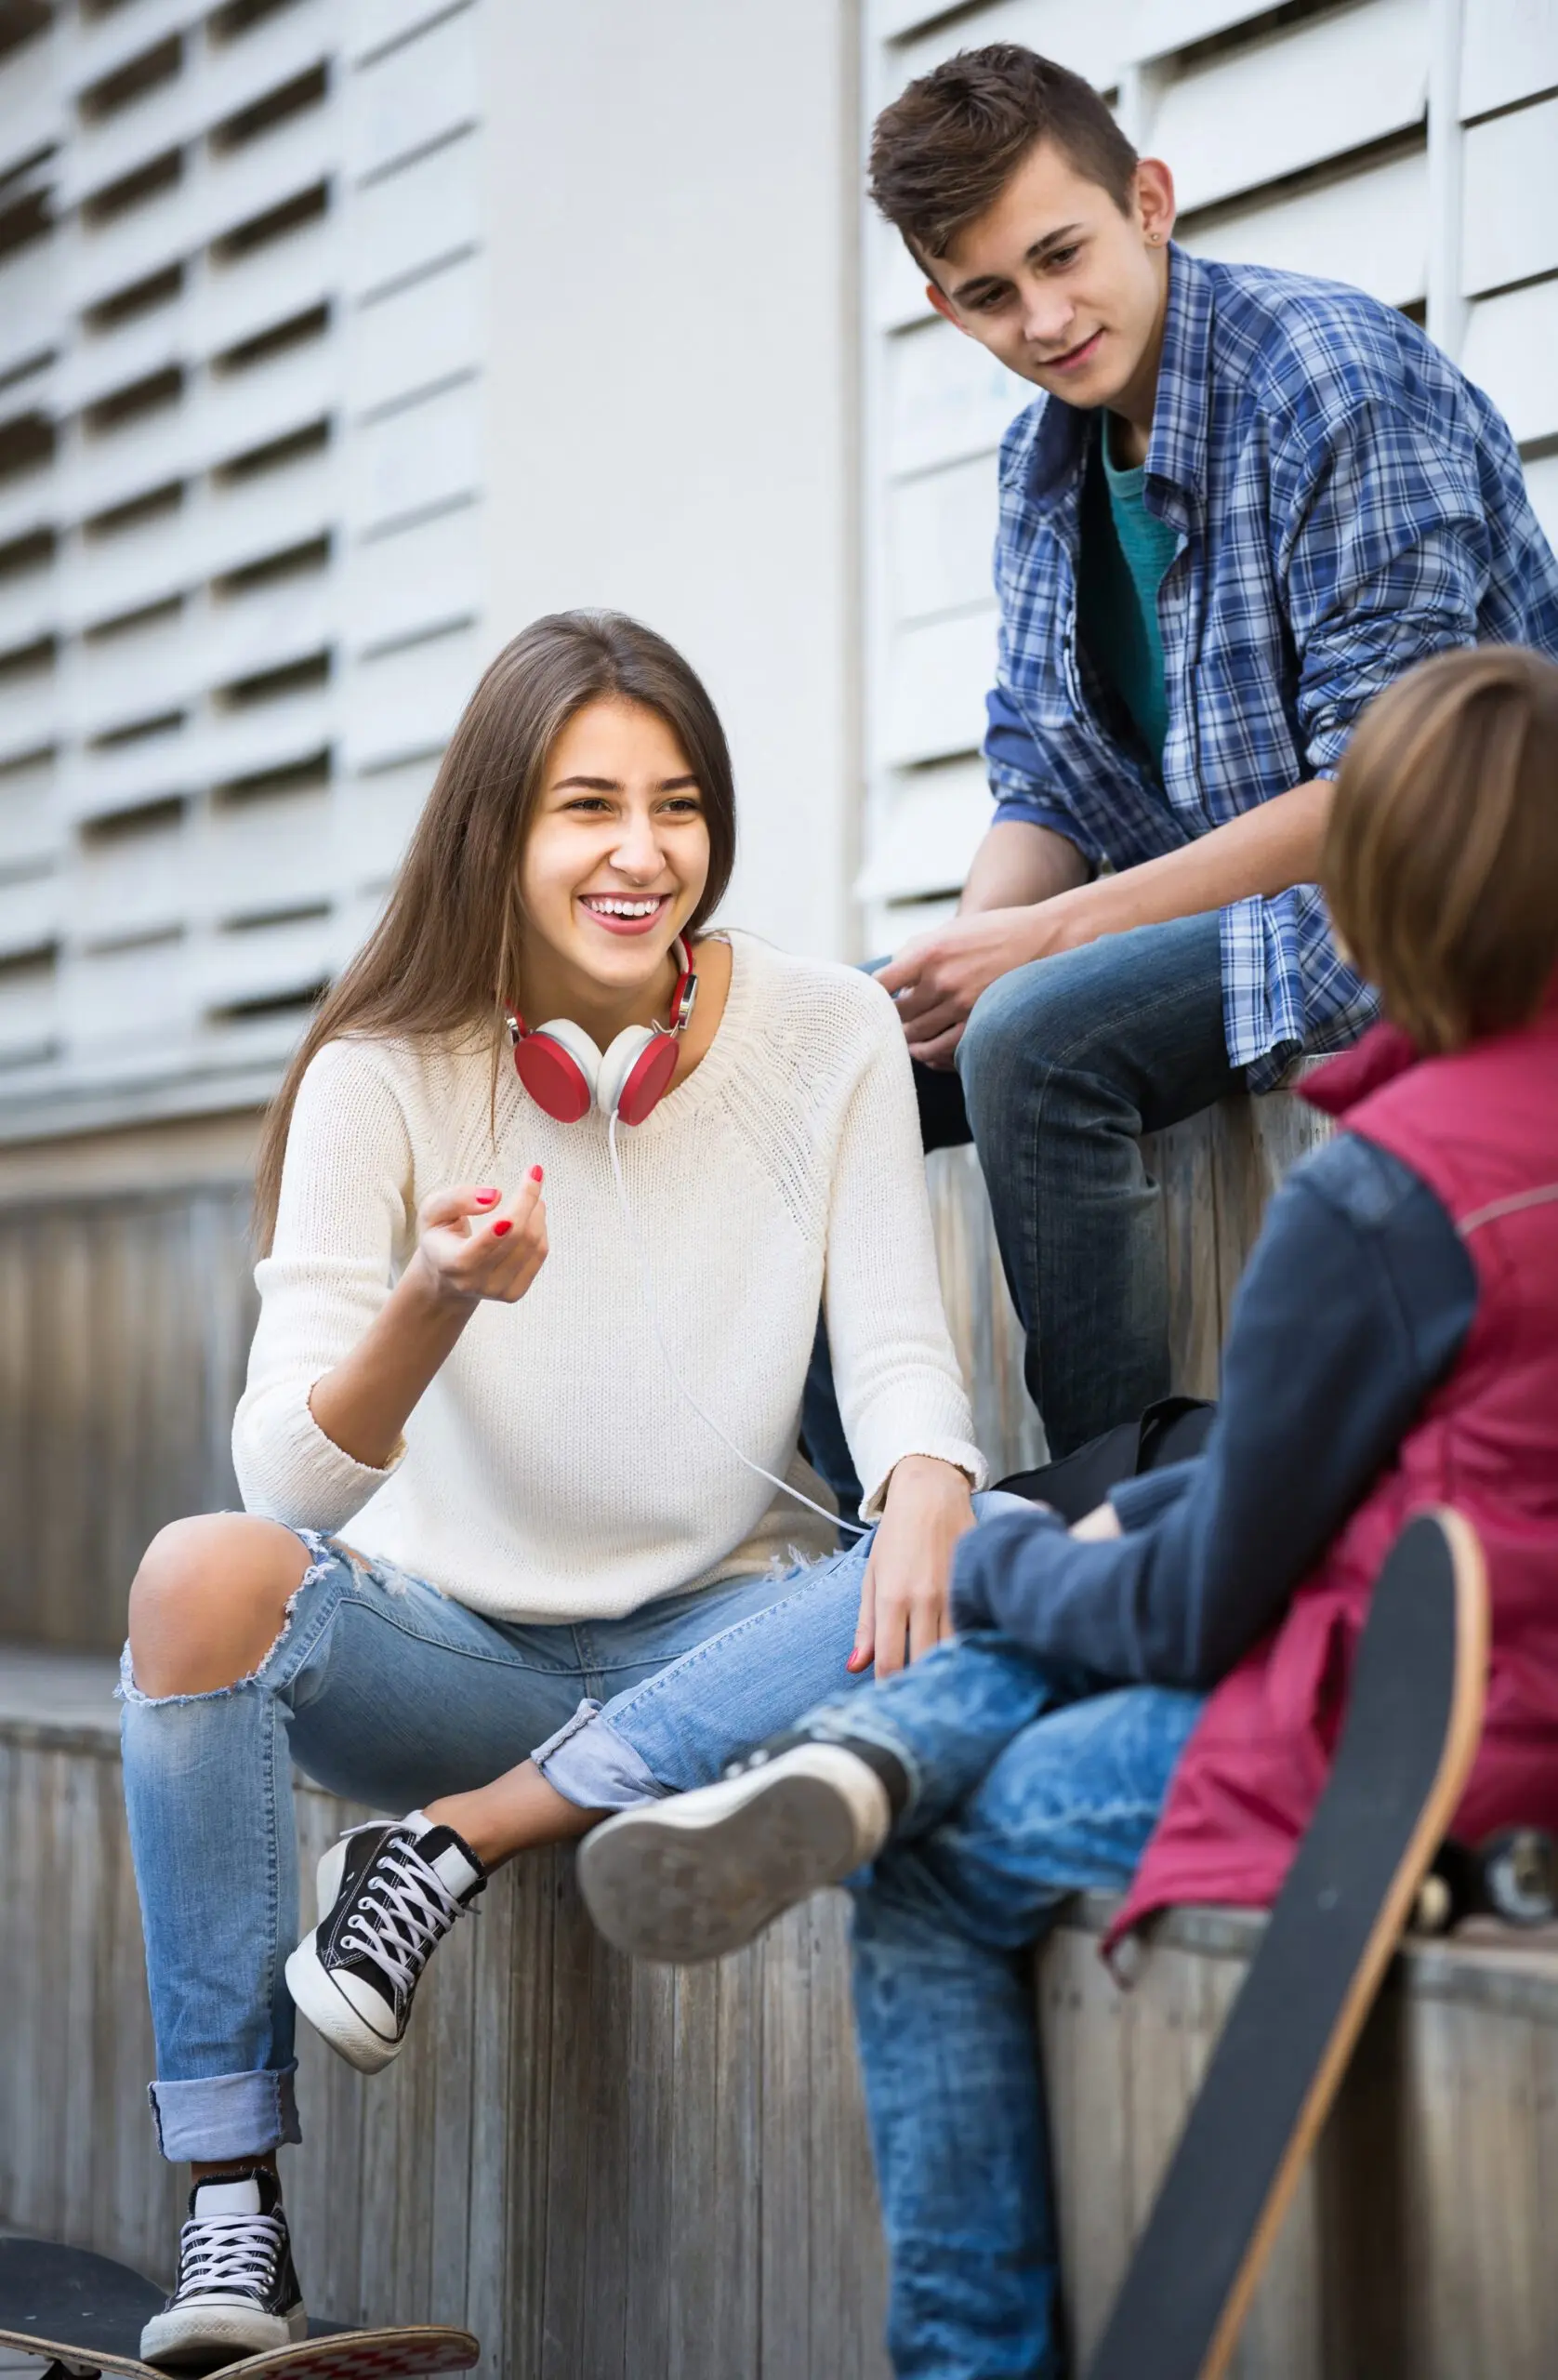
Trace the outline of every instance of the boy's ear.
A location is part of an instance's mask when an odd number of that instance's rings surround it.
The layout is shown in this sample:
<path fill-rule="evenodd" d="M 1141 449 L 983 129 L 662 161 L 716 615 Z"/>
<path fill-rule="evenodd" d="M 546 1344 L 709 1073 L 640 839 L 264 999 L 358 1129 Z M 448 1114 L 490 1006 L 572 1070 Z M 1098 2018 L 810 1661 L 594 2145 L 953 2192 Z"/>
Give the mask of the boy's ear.
<path fill-rule="evenodd" d="M 926 296 L 933 310 L 957 328 L 970 335 L 952 303 L 935 283 L 928 282 L 926 285 Z"/>

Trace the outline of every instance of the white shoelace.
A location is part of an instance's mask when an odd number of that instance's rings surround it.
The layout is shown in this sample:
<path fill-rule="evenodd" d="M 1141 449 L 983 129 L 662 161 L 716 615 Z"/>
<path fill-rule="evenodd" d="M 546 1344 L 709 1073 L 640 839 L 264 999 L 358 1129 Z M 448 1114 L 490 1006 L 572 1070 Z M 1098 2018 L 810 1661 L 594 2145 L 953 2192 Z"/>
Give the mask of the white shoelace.
<path fill-rule="evenodd" d="M 262 2297 L 270 2288 L 284 2248 L 284 2228 L 280 2217 L 244 2214 L 199 2215 L 189 2218 L 182 2227 L 178 2297 L 221 2289 L 233 2289 Z"/>
<path fill-rule="evenodd" d="M 414 1987 L 430 1952 L 462 1913 L 462 1906 L 409 1842 L 388 1844 L 365 1879 L 356 1904 L 342 1931 L 343 1939 L 363 1951 L 385 1975 L 402 2001 Z"/>

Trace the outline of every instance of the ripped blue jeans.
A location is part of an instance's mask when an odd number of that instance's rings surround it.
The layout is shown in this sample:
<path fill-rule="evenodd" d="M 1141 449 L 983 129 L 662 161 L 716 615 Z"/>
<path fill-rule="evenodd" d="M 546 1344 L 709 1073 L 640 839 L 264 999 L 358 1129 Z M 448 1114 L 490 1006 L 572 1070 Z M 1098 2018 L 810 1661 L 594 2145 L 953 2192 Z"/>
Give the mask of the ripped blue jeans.
<path fill-rule="evenodd" d="M 126 1650 L 122 1678 L 125 1787 L 145 1938 L 159 2072 L 151 2093 L 165 2155 L 210 2162 L 257 2153 L 299 2137 L 295 2089 L 294 2012 L 282 1970 L 299 1930 L 292 1763 L 331 1792 L 398 1816 L 446 1793 L 473 1790 L 532 1756 L 557 1791 L 581 1807 L 610 1809 L 711 1781 L 733 1753 L 851 1685 L 848 1672 L 868 1542 L 782 1577 L 744 1578 L 662 1599 L 625 1618 L 551 1626 L 486 1619 L 425 1583 L 300 1531 L 313 1560 L 290 1606 L 285 1628 L 257 1673 L 223 1692 L 152 1700 L 135 1686 Z"/>

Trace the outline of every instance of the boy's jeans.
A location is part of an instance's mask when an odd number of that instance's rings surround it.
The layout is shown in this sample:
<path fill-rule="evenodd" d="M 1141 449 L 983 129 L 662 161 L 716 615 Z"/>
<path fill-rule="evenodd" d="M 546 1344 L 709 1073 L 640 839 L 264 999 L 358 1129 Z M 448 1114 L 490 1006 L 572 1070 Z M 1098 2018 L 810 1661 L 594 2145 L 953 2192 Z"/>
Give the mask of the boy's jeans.
<path fill-rule="evenodd" d="M 956 1054 L 956 1073 L 915 1068 L 926 1149 L 976 1143 L 1009 1288 L 1026 1337 L 1024 1377 L 1054 1460 L 1141 1411 L 1169 1390 L 1168 1270 L 1159 1191 L 1144 1170 L 1138 1138 L 1181 1121 L 1242 1087 L 1242 1072 L 1229 1064 L 1224 1039 L 1220 916 L 1216 912 L 1127 932 L 1019 968 L 994 982 L 976 1003 Z M 803 1411 L 807 1451 L 850 1514 L 860 1497 L 838 1421 L 825 1345 L 820 1330 Z"/>
<path fill-rule="evenodd" d="M 1083 1672 L 1048 1666 L 993 1631 L 966 1636 L 846 1703 L 833 1700 L 803 1724 L 818 1731 L 864 1738 L 894 1752 L 910 1777 L 911 1797 L 887 1850 L 855 1885 L 854 1958 L 857 2024 L 891 2272 L 889 2336 L 897 2380 L 1057 2380 L 1065 2368 L 1031 1949 L 1071 1893 L 1126 1884 L 1154 1827 L 1176 1763 L 1201 1710 L 1201 1696 L 1156 1686 L 1107 1688 Z"/>
<path fill-rule="evenodd" d="M 387 1565 L 355 1557 L 334 1541 L 299 1532 L 313 1556 L 276 1643 L 253 1675 L 220 1692 L 151 1699 L 135 1686 L 127 1649 L 122 1672 L 125 1786 L 145 1937 L 159 2076 L 151 2095 L 165 2155 L 210 2161 L 256 2154 L 299 2136 L 295 2097 L 294 2011 L 282 1969 L 299 1929 L 292 1761 L 330 1791 L 398 1816 L 446 1793 L 475 1789 L 532 1756 L 556 1789 L 581 1807 L 609 1809 L 712 1781 L 734 1754 L 824 1697 L 846 1694 L 869 1537 L 836 1557 L 775 1577 L 742 1578 L 659 1600 L 623 1619 L 556 1625 L 495 1622 Z M 1012 1500 L 975 1497 L 981 1519 Z"/>

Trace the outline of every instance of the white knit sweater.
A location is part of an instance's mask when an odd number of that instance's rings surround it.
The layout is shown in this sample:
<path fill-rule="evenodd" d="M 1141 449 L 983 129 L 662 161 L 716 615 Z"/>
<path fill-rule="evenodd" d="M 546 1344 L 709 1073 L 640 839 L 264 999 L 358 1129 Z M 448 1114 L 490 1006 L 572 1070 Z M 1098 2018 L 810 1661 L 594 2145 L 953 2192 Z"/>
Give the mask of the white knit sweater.
<path fill-rule="evenodd" d="M 823 1291 L 843 1423 L 873 1517 L 894 1462 L 918 1451 L 985 1475 L 941 1304 L 908 1058 L 891 1000 L 873 981 L 845 967 L 794 959 L 738 933 L 727 1007 L 704 1060 L 641 1126 L 616 1135 L 642 1266 L 635 1260 L 613 1182 L 602 1118 L 559 1125 L 532 1104 L 507 1063 L 501 1072 L 493 1146 L 487 1056 L 362 1038 L 329 1044 L 307 1070 L 291 1126 L 273 1252 L 257 1267 L 262 1307 L 234 1429 L 234 1462 L 247 1509 L 332 1533 L 494 1617 L 556 1622 L 624 1614 L 658 1596 L 826 1551 L 828 1526 L 746 1470 L 677 1392 L 645 1309 L 645 1278 L 682 1380 L 746 1455 L 816 1495 L 820 1486 L 795 1453 L 802 1387 Z M 543 1164 L 550 1255 L 518 1304 L 482 1302 L 408 1421 L 403 1449 L 385 1472 L 363 1465 L 326 1438 L 310 1413 L 310 1389 L 359 1342 L 414 1250 L 417 1205 L 435 1188 L 491 1181 L 509 1196 L 533 1162 Z"/>

